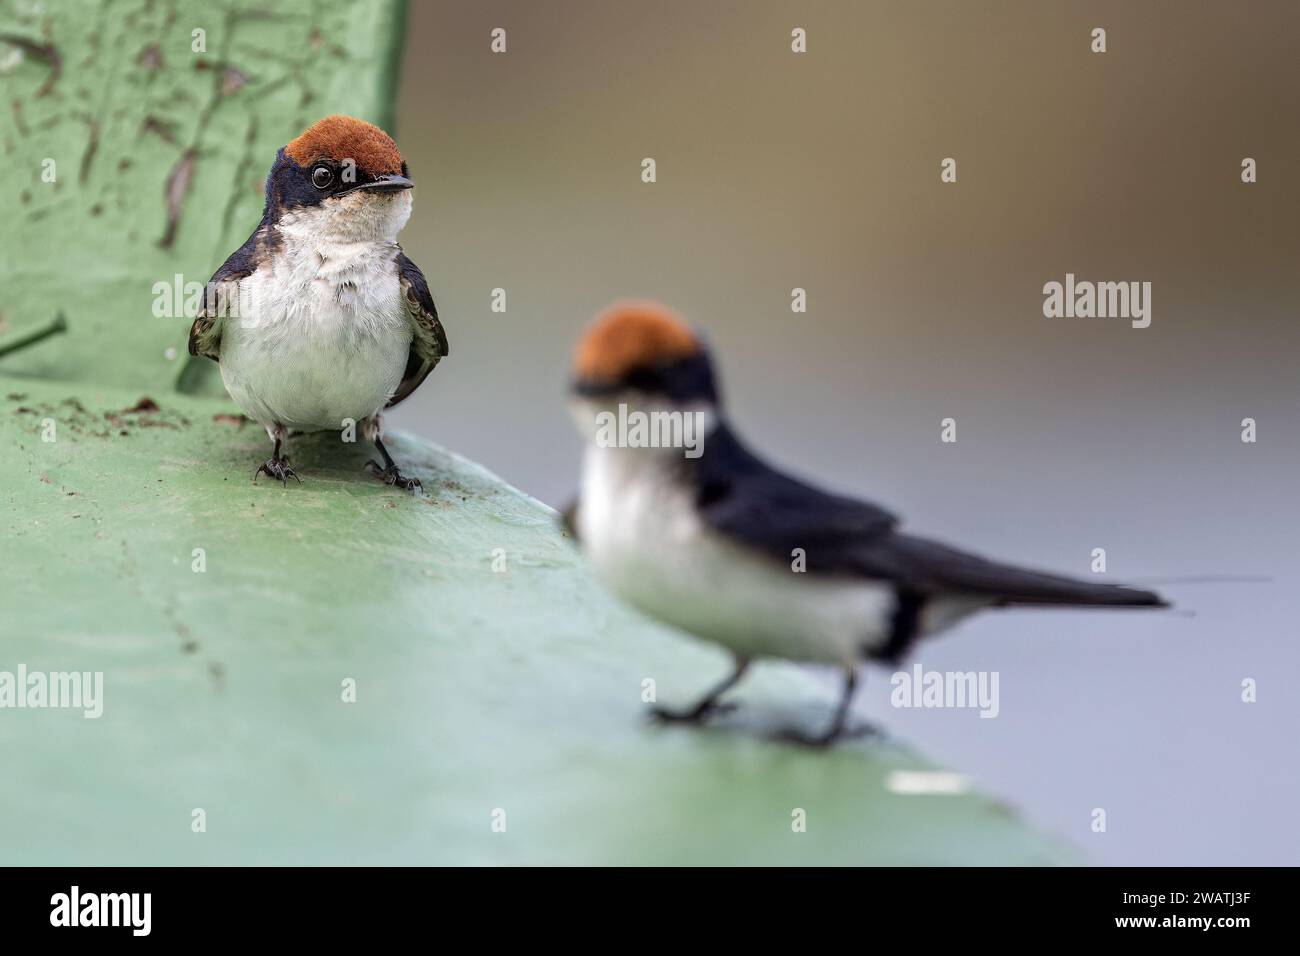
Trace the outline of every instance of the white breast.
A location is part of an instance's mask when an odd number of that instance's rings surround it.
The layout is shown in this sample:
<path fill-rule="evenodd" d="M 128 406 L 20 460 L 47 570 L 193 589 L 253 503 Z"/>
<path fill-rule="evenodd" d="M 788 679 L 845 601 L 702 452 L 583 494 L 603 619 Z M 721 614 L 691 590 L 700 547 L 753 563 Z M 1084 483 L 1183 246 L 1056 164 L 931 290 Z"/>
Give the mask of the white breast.
<path fill-rule="evenodd" d="M 382 410 L 400 382 L 407 363 L 412 336 L 394 263 L 397 247 L 392 241 L 320 242 L 285 230 L 285 239 L 266 265 L 240 282 L 241 317 L 225 321 L 221 344 L 220 368 L 227 390 L 244 411 L 266 427 L 279 424 L 292 431 L 340 430 L 347 419 L 357 422 Z"/>
<path fill-rule="evenodd" d="M 789 564 L 752 554 L 703 526 L 697 517 L 689 489 L 674 478 L 673 451 L 593 446 L 586 453 L 578 518 L 578 533 L 599 577 L 615 594 L 649 615 L 746 657 L 769 657 L 847 665 L 862 659 L 864 650 L 882 645 L 887 640 L 895 599 L 892 587 L 867 581 L 828 578 L 794 571 Z"/>

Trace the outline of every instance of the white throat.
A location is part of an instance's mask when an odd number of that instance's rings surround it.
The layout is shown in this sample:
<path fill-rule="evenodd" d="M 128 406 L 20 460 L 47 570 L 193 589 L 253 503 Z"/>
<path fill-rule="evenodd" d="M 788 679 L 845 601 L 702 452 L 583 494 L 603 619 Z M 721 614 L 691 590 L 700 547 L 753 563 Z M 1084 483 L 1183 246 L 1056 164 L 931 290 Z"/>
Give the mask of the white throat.
<path fill-rule="evenodd" d="M 409 190 L 392 193 L 359 190 L 348 194 L 326 200 L 318 205 L 301 207 L 286 211 L 277 224 L 280 235 L 290 242 L 333 246 L 366 245 L 395 246 L 398 234 L 411 216 L 412 198 Z"/>

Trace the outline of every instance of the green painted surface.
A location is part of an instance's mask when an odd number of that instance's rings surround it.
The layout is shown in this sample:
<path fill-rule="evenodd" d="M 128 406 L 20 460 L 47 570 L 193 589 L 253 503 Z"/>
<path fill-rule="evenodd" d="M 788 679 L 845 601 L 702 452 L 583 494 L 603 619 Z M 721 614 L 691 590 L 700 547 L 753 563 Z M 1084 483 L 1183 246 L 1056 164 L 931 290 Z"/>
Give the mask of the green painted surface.
<path fill-rule="evenodd" d="M 104 672 L 103 716 L 53 709 L 0 709 L 0 863 L 1043 863 L 1070 857 L 980 795 L 912 797 L 889 792 L 890 774 L 926 765 L 899 746 L 859 741 L 822 754 L 766 739 L 778 723 L 825 721 L 834 692 L 791 668 L 761 668 L 739 694 L 743 709 L 707 732 L 648 723 L 641 682 L 653 678 L 664 701 L 687 701 L 726 670 L 724 658 L 635 617 L 600 591 L 548 509 L 461 458 L 413 438 L 395 437 L 393 453 L 426 486 L 424 497 L 396 492 L 361 473 L 368 450 L 327 436 L 296 440 L 290 450 L 304 485 L 250 481 L 269 443 L 222 398 L 180 394 L 213 390 L 209 366 L 185 363 L 186 319 L 153 317 L 154 283 L 176 275 L 202 282 L 257 222 L 261 176 L 275 149 L 320 114 L 339 111 L 385 121 L 391 99 L 402 5 L 317 2 L 257 13 L 253 4 L 66 3 L 33 20 L 12 0 L 0 4 L 0 52 L 0 89 L 14 106 L 0 132 L 13 187 L 0 190 L 4 281 L 0 286 L 0 670 Z M 166 183 L 190 150 L 194 158 L 173 241 L 167 244 Z M 190 54 L 191 29 L 207 28 L 208 58 Z M 40 181 L 42 159 L 56 159 L 57 182 Z M 807 832 L 792 832 L 794 809 L 807 812 Z M 192 832 L 192 813 L 206 813 L 206 833 Z M 505 810 L 505 833 L 492 831 L 495 810 Z"/>
<path fill-rule="evenodd" d="M 136 414 L 141 392 L 0 379 L 0 490 L 5 531 L 0 669 L 104 671 L 104 711 L 98 720 L 56 710 L 0 710 L 0 862 L 802 862 L 1049 862 L 1061 852 L 981 796 L 899 796 L 885 791 L 889 772 L 925 765 L 897 747 L 862 740 L 823 754 L 766 740 L 771 724 L 796 719 L 812 729 L 829 714 L 834 692 L 788 668 L 762 668 L 738 696 L 745 706 L 717 729 L 663 728 L 647 722 L 640 686 L 652 677 L 663 700 L 684 701 L 725 671 L 725 659 L 634 617 L 599 591 L 549 509 L 436 446 L 399 436 L 393 453 L 427 488 L 425 498 L 397 492 L 361 474 L 368 450 L 327 437 L 298 440 L 292 448 L 304 485 L 250 481 L 268 446 L 257 425 L 232 423 L 228 406 L 210 399 L 155 395 L 160 411 Z M 192 809 L 207 813 L 207 833 L 190 832 Z M 796 806 L 809 815 L 806 834 L 790 830 Z M 506 833 L 490 830 L 495 808 L 506 810 Z M 341 699 L 346 678 L 357 681 L 356 703 Z M 203 548 L 206 571 L 194 571 L 196 548 Z"/>

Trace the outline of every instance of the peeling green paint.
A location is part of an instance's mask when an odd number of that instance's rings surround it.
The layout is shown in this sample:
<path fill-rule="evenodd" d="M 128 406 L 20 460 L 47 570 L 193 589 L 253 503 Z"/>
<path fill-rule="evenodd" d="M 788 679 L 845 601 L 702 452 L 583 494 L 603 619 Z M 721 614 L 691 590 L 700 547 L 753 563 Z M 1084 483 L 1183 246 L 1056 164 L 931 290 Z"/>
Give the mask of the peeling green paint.
<path fill-rule="evenodd" d="M 5 281 L 0 288 L 0 334 L 43 326 L 62 310 L 69 324 L 68 337 L 1 358 L 0 372 L 164 389 L 172 387 L 187 365 L 188 318 L 154 316 L 155 283 L 203 282 L 252 231 L 261 216 L 263 179 L 278 149 L 318 117 L 334 112 L 353 114 L 390 127 L 405 4 L 383 1 L 315 0 L 310 4 L 190 3 L 144 0 L 35 4 L 6 0 L 0 3 L 0 146 L 8 175 L 0 196 Z M 208 363 L 188 370 L 188 387 L 220 394 L 220 383 Z M 206 52 L 194 52 L 195 30 L 202 30 Z"/>

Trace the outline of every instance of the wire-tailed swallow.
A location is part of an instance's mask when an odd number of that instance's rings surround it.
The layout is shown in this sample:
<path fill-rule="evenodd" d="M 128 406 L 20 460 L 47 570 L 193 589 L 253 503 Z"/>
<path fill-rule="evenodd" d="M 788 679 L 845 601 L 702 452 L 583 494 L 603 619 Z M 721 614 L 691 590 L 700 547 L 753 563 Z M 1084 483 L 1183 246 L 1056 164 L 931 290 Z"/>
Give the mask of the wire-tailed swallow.
<path fill-rule="evenodd" d="M 828 744 L 843 732 L 861 661 L 897 662 L 919 638 L 939 633 L 977 610 L 1012 606 L 1161 607 L 1166 603 L 1155 593 L 1112 584 L 1093 583 L 999 563 L 898 531 L 898 518 L 877 505 L 820 490 L 768 466 L 742 443 L 725 419 L 710 356 L 697 336 L 672 312 L 655 304 L 618 304 L 595 321 L 576 348 L 572 394 L 575 415 L 586 437 L 579 499 L 564 515 L 603 583 L 619 597 L 653 617 L 728 650 L 735 660 L 734 672 L 693 707 L 682 712 L 656 711 L 664 718 L 699 722 L 717 710 L 720 696 L 739 681 L 752 661 L 767 658 L 835 665 L 844 671 L 843 693 L 828 729 L 814 738 L 791 735 L 809 744 Z"/>
<path fill-rule="evenodd" d="M 296 475 L 280 449 L 290 431 L 347 431 L 350 425 L 375 444 L 384 464 L 367 462 L 386 483 L 413 490 L 420 482 L 402 475 L 384 445 L 382 412 L 409 396 L 448 352 L 448 342 L 423 274 L 404 254 L 396 238 L 412 212 L 408 167 L 393 140 L 378 126 L 337 114 L 318 121 L 279 151 L 266 181 L 264 215 L 255 232 L 215 273 L 189 336 L 189 352 L 218 361 L 227 392 L 244 411 L 263 426 L 274 443 L 273 455 L 257 470 L 285 482 Z"/>

